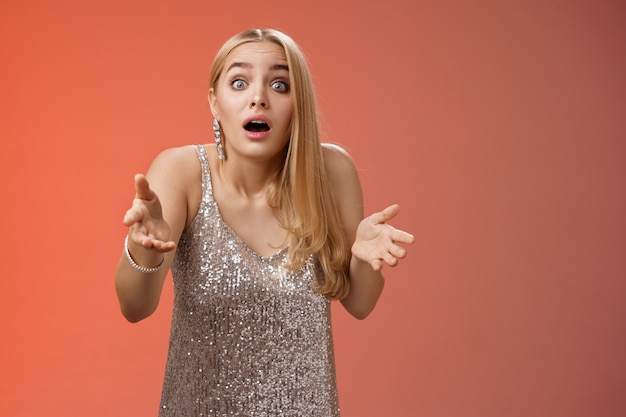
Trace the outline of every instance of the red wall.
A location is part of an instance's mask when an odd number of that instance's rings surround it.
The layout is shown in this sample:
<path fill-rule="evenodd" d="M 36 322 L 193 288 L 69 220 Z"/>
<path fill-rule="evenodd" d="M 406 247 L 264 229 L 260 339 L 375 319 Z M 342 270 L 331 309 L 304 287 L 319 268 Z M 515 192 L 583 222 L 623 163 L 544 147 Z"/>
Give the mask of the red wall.
<path fill-rule="evenodd" d="M 133 195 L 132 175 L 144 169 L 157 152 L 166 147 L 211 141 L 210 115 L 206 100 L 208 72 L 217 47 L 233 33 L 251 27 L 275 27 L 290 33 L 307 53 L 316 82 L 326 136 L 349 147 L 361 170 L 368 213 L 396 201 L 404 208 L 395 224 L 417 235 L 408 260 L 389 271 L 386 290 L 374 315 L 361 323 L 335 307 L 334 312 L 340 395 L 345 417 L 416 416 L 569 416 L 626 416 L 626 76 L 626 7 L 621 1 L 356 1 L 319 0 L 314 2 L 102 1 L 56 1 L 3 2 L 0 6 L 0 175 L 2 179 L 2 253 L 4 276 L 0 299 L 0 416 L 154 416 L 157 410 L 167 345 L 171 295 L 169 283 L 157 314 L 138 325 L 127 324 L 119 313 L 113 287 L 113 275 L 125 232 L 120 220 Z"/>

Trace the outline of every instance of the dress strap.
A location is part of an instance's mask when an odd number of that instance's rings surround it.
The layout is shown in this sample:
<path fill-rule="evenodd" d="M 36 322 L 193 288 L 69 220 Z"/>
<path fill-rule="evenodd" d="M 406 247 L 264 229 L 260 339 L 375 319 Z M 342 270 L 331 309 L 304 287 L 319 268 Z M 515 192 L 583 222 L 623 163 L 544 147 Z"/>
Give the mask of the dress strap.
<path fill-rule="evenodd" d="M 193 145 L 194 148 L 198 155 L 199 160 L 201 165 L 202 177 L 202 200 L 207 202 L 212 200 L 212 185 L 211 181 L 210 170 L 208 160 L 208 156 L 205 149 L 203 145 Z"/>

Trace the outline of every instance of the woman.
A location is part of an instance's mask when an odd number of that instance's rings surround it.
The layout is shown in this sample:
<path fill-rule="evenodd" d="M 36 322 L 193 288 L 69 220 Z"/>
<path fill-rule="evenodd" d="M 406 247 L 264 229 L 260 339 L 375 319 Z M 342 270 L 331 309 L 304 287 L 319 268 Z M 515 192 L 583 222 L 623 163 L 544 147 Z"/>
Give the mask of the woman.
<path fill-rule="evenodd" d="M 237 35 L 225 43 L 216 56 L 211 73 L 209 97 L 216 144 L 164 150 L 153 162 L 146 175 L 135 176 L 136 196 L 123 221 L 130 229 L 116 275 L 116 288 L 122 312 L 131 323 L 146 318 L 156 309 L 168 268 L 172 267 L 175 296 L 170 342 L 160 416 L 240 415 L 245 416 L 339 416 L 329 304 L 335 298 L 356 318 L 363 319 L 372 311 L 383 288 L 382 264 L 393 266 L 407 253 L 398 243 L 412 243 L 414 237 L 387 224 L 398 212 L 397 204 L 363 219 L 361 187 L 355 166 L 347 153 L 339 147 L 320 143 L 312 83 L 304 57 L 291 38 L 275 30 L 250 30 Z"/>

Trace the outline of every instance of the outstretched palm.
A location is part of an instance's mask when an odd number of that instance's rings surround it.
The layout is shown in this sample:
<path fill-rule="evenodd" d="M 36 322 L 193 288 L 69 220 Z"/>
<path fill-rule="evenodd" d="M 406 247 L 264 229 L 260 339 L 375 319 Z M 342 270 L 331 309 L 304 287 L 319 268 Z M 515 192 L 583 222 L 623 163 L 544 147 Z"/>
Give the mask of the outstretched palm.
<path fill-rule="evenodd" d="M 136 194 L 132 206 L 126 213 L 123 220 L 123 224 L 130 227 L 129 235 L 132 240 L 141 245 L 147 248 L 153 248 L 161 252 L 166 252 L 174 249 L 175 243 L 167 240 L 170 234 L 170 228 L 167 222 L 163 219 L 161 205 L 158 197 L 155 192 L 151 189 L 145 176 L 139 174 L 135 176 L 135 184 Z"/>
<path fill-rule="evenodd" d="M 375 213 L 361 221 L 357 229 L 355 241 L 352 247 L 352 252 L 354 256 L 361 260 L 370 264 L 374 270 L 380 270 L 385 262 L 390 266 L 395 266 L 399 260 L 406 256 L 406 250 L 396 243 L 413 243 L 414 238 L 411 234 L 397 229 L 386 223 L 398 214 L 399 210 L 399 205 L 393 205 L 386 208 L 382 212 Z"/>

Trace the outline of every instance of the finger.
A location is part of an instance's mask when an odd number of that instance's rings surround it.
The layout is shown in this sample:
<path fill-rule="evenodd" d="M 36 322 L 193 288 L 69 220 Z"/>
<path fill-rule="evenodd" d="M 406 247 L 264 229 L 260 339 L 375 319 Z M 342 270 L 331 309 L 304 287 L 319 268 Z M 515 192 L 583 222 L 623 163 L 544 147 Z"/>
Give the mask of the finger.
<path fill-rule="evenodd" d="M 375 259 L 370 262 L 370 264 L 371 266 L 374 271 L 380 271 L 382 268 L 382 261 L 379 259 Z"/>
<path fill-rule="evenodd" d="M 152 241 L 154 237 L 149 235 L 145 227 L 139 224 L 135 224 L 130 229 L 128 234 L 129 240 L 133 242 L 137 245 L 141 246 L 145 248 L 152 248 Z"/>
<path fill-rule="evenodd" d="M 149 200 L 153 198 L 154 194 L 150 187 L 147 179 L 144 175 L 140 174 L 136 174 L 134 178 L 135 182 L 136 198 L 145 200 Z"/>
<path fill-rule="evenodd" d="M 123 220 L 123 224 L 130 227 L 132 225 L 142 220 L 143 218 L 143 214 L 141 210 L 139 208 L 133 207 L 126 212 L 124 217 Z"/>
<path fill-rule="evenodd" d="M 153 240 L 153 246 L 157 251 L 162 252 L 168 252 L 174 249 L 176 245 L 174 241 L 169 241 Z"/>
<path fill-rule="evenodd" d="M 391 239 L 395 242 L 405 243 L 406 244 L 410 244 L 414 243 L 415 239 L 415 237 L 409 233 L 406 232 L 398 229 L 392 228 L 393 229 L 390 235 Z"/>
<path fill-rule="evenodd" d="M 396 266 L 398 262 L 398 258 L 389 252 L 388 252 L 383 255 L 383 261 L 390 266 L 394 267 L 395 266 Z"/>
<path fill-rule="evenodd" d="M 149 235 L 145 234 L 145 231 L 137 230 L 134 232 L 129 233 L 129 237 L 136 243 L 141 246 L 147 249 L 153 249 L 159 252 L 165 253 L 170 251 L 174 249 L 176 245 L 174 241 L 165 241 L 161 240 Z"/>
<path fill-rule="evenodd" d="M 147 238 L 148 239 L 144 239 L 142 243 L 144 247 L 154 249 L 159 252 L 165 253 L 170 251 L 174 249 L 176 245 L 174 241 L 169 241 L 165 242 L 160 240 Z"/>
<path fill-rule="evenodd" d="M 407 253 L 406 249 L 402 247 L 397 245 L 393 245 L 390 249 L 389 247 L 389 253 L 393 256 L 398 259 L 402 259 L 406 257 Z"/>
<path fill-rule="evenodd" d="M 380 212 L 373 214 L 370 218 L 374 224 L 378 224 L 385 223 L 393 218 L 398 214 L 400 207 L 397 203 L 387 207 Z"/>
<path fill-rule="evenodd" d="M 381 213 L 382 213 L 384 219 L 384 223 L 390 220 L 396 216 L 399 213 L 400 207 L 398 204 L 393 204 L 384 209 Z"/>

